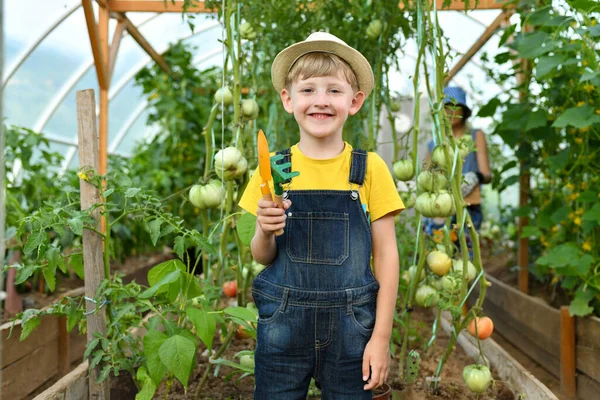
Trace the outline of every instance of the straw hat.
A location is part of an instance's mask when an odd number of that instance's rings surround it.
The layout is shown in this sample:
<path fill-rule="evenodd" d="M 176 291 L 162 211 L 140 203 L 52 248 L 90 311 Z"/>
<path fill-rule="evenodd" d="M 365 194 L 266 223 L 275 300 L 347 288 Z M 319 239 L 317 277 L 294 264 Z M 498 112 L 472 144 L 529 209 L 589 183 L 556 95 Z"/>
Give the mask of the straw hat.
<path fill-rule="evenodd" d="M 324 52 L 334 54 L 348 63 L 357 77 L 359 89 L 365 93 L 365 97 L 369 95 L 374 86 L 374 76 L 370 65 L 366 58 L 358 51 L 348 45 L 343 41 L 330 33 L 324 32 L 314 32 L 305 41 L 299 42 L 288 47 L 281 51 L 276 57 L 273 62 L 271 72 L 272 78 L 272 82 L 277 92 L 280 92 L 285 87 L 287 75 L 294 64 L 300 57 L 308 53 L 317 52 Z"/>

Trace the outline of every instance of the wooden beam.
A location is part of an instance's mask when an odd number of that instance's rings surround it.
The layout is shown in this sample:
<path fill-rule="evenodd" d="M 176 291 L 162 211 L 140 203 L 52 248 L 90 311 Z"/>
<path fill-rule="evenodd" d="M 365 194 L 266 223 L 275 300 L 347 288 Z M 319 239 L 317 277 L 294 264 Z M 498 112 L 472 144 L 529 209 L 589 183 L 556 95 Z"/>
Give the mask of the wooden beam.
<path fill-rule="evenodd" d="M 107 327 L 106 320 L 106 307 L 99 307 L 102 299 L 96 297 L 96 292 L 105 275 L 103 263 L 103 242 L 99 233 L 100 225 L 100 209 L 96 208 L 91 214 L 95 222 L 95 231 L 85 229 L 82 237 L 85 280 L 85 296 L 93 301 L 86 300 L 87 322 L 87 335 L 88 343 L 94 339 L 97 332 L 105 336 Z M 80 167 L 92 168 L 97 171 L 99 167 L 98 138 L 96 116 L 95 95 L 93 89 L 76 91 L 79 163 Z M 98 383 L 101 368 L 98 366 L 90 370 L 89 377 L 89 399 L 104 400 L 110 398 L 110 378 Z M 86 181 L 80 178 L 81 210 L 85 211 L 101 201 L 99 189 Z M 95 312 L 97 305 L 100 309 Z"/>
<path fill-rule="evenodd" d="M 128 32 L 132 37 L 151 57 L 167 74 L 171 74 L 171 70 L 169 66 L 162 56 L 157 52 L 156 52 L 150 44 L 139 31 L 133 23 L 128 19 L 126 15 L 121 13 L 122 14 L 116 14 L 115 18 L 116 18 L 123 22 Z"/>
<path fill-rule="evenodd" d="M 107 74 L 106 85 L 100 86 L 99 95 L 99 103 L 100 107 L 99 120 L 99 167 L 98 172 L 104 176 L 107 172 L 108 126 L 109 115 L 108 114 L 109 110 L 108 103 L 108 92 L 110 87 L 109 58 L 109 18 L 109 8 L 99 7 L 99 24 L 100 44 L 105 63 L 104 68 Z M 105 222 L 103 218 L 102 225 L 102 232 L 104 232 Z"/>
<path fill-rule="evenodd" d="M 560 379 L 561 393 L 565 395 L 567 398 L 572 399 L 576 397 L 576 367 L 575 334 L 575 319 L 570 315 L 568 306 L 561 306 L 560 310 L 561 324 L 560 342 L 561 360 L 561 374 Z"/>
<path fill-rule="evenodd" d="M 101 43 L 100 36 L 93 9 L 91 0 L 82 0 L 82 4 L 84 11 L 87 26 L 93 54 L 95 67 L 97 74 L 99 85 L 101 87 L 107 87 L 107 75 L 105 67 L 105 64 L 101 48 Z"/>
<path fill-rule="evenodd" d="M 117 57 L 118 52 L 125 27 L 125 23 L 123 21 L 119 20 L 114 32 L 112 41 L 110 47 L 109 63 L 108 68 L 109 83 L 111 82 Z"/>
<path fill-rule="evenodd" d="M 184 1 L 178 0 L 174 3 L 170 0 L 165 1 L 163 0 L 108 0 L 108 4 L 111 11 L 120 12 L 175 12 L 179 13 L 183 12 L 183 7 Z M 213 13 L 218 10 L 207 8 L 204 1 L 198 1 L 192 6 L 188 7 L 187 12 L 194 13 Z"/>
<path fill-rule="evenodd" d="M 111 10 L 117 12 L 175 12 L 179 13 L 183 12 L 183 1 L 177 0 L 173 3 L 171 0 L 167 0 L 165 5 L 165 0 L 96 0 L 99 2 L 104 2 L 108 1 L 108 5 Z M 477 10 L 502 9 L 509 0 L 480 0 L 476 6 L 476 0 L 470 0 L 470 7 L 468 10 L 478 9 Z M 465 11 L 465 3 L 460 0 L 453 0 L 448 7 L 442 8 L 444 0 L 436 0 L 437 9 L 443 11 L 448 10 L 461 11 Z M 187 12 L 194 13 L 213 13 L 217 10 L 207 7 L 204 1 L 197 1 L 196 5 L 188 7 Z M 403 8 L 403 2 L 399 7 Z"/>
<path fill-rule="evenodd" d="M 513 8 L 509 10 L 503 10 L 489 26 L 485 30 L 480 37 L 463 56 L 455 66 L 450 71 L 445 78 L 444 83 L 446 85 L 450 82 L 471 59 L 489 40 L 493 35 L 514 12 Z"/>
<path fill-rule="evenodd" d="M 510 0 L 479 0 L 477 5 L 475 0 L 470 0 L 470 6 L 467 10 L 480 10 L 501 9 L 505 8 L 504 4 Z M 461 0 L 453 0 L 451 4 L 447 7 L 443 9 L 443 4 L 445 0 L 436 0 L 437 10 L 444 10 L 465 11 L 465 3 Z M 514 5 L 509 5 L 509 7 L 514 7 Z"/>

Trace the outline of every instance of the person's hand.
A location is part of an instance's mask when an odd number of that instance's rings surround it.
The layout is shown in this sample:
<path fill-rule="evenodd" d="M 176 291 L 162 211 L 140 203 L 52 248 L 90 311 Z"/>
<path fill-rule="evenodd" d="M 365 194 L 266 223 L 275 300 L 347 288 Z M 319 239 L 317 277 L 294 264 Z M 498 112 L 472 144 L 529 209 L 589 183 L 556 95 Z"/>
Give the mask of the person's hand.
<path fill-rule="evenodd" d="M 461 186 L 461 191 L 463 198 L 467 196 L 480 184 L 480 180 L 476 173 L 471 171 L 472 172 L 469 172 L 464 175 L 463 182 Z"/>
<path fill-rule="evenodd" d="M 363 355 L 363 364 L 362 366 L 363 380 L 368 383 L 364 386 L 364 390 L 371 390 L 381 386 L 387 380 L 390 369 L 390 363 L 389 342 L 390 341 L 375 337 L 371 337 L 365 348 Z"/>
<path fill-rule="evenodd" d="M 283 202 L 284 208 L 277 208 L 277 204 L 272 200 L 270 195 L 266 195 L 258 202 L 257 217 L 257 223 L 261 231 L 268 236 L 272 235 L 279 230 L 285 228 L 285 222 L 287 217 L 284 212 L 291 206 L 291 200 L 286 200 Z"/>

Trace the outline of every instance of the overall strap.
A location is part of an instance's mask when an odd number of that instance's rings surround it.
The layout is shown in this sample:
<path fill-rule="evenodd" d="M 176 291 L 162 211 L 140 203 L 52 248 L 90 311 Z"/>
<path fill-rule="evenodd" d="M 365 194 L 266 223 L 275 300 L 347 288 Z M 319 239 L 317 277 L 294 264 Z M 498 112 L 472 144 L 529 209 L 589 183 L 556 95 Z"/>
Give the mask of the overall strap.
<path fill-rule="evenodd" d="M 367 166 L 367 151 L 359 149 L 353 149 L 352 153 L 351 162 L 350 174 L 349 178 L 349 182 L 356 185 L 361 186 L 364 184 Z"/>
<path fill-rule="evenodd" d="M 284 156 L 282 160 L 278 162 L 277 163 L 277 164 L 281 164 L 285 163 L 290 162 L 291 158 L 291 150 L 292 149 L 288 148 L 286 150 L 280 151 L 275 154 L 279 155 L 280 154 Z M 288 184 L 292 181 L 290 177 L 283 182 L 284 184 Z M 284 172 L 288 173 L 291 172 L 291 167 L 289 167 L 284 169 Z"/>

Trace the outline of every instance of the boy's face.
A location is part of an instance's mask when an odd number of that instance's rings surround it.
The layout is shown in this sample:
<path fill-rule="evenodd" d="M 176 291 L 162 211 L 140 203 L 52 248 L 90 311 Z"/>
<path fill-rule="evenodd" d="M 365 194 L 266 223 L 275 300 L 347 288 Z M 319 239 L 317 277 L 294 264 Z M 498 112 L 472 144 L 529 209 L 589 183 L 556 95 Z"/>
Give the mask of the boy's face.
<path fill-rule="evenodd" d="M 324 77 L 313 77 L 306 79 L 301 79 L 292 83 L 289 89 L 285 88 L 281 93 L 281 98 L 285 109 L 288 113 L 293 114 L 300 128 L 301 137 L 307 135 L 317 139 L 329 139 L 333 137 L 342 137 L 342 128 L 348 116 L 356 114 L 364 102 L 365 97 L 363 92 L 359 91 L 355 93 L 349 83 L 341 76 L 326 76 Z"/>

